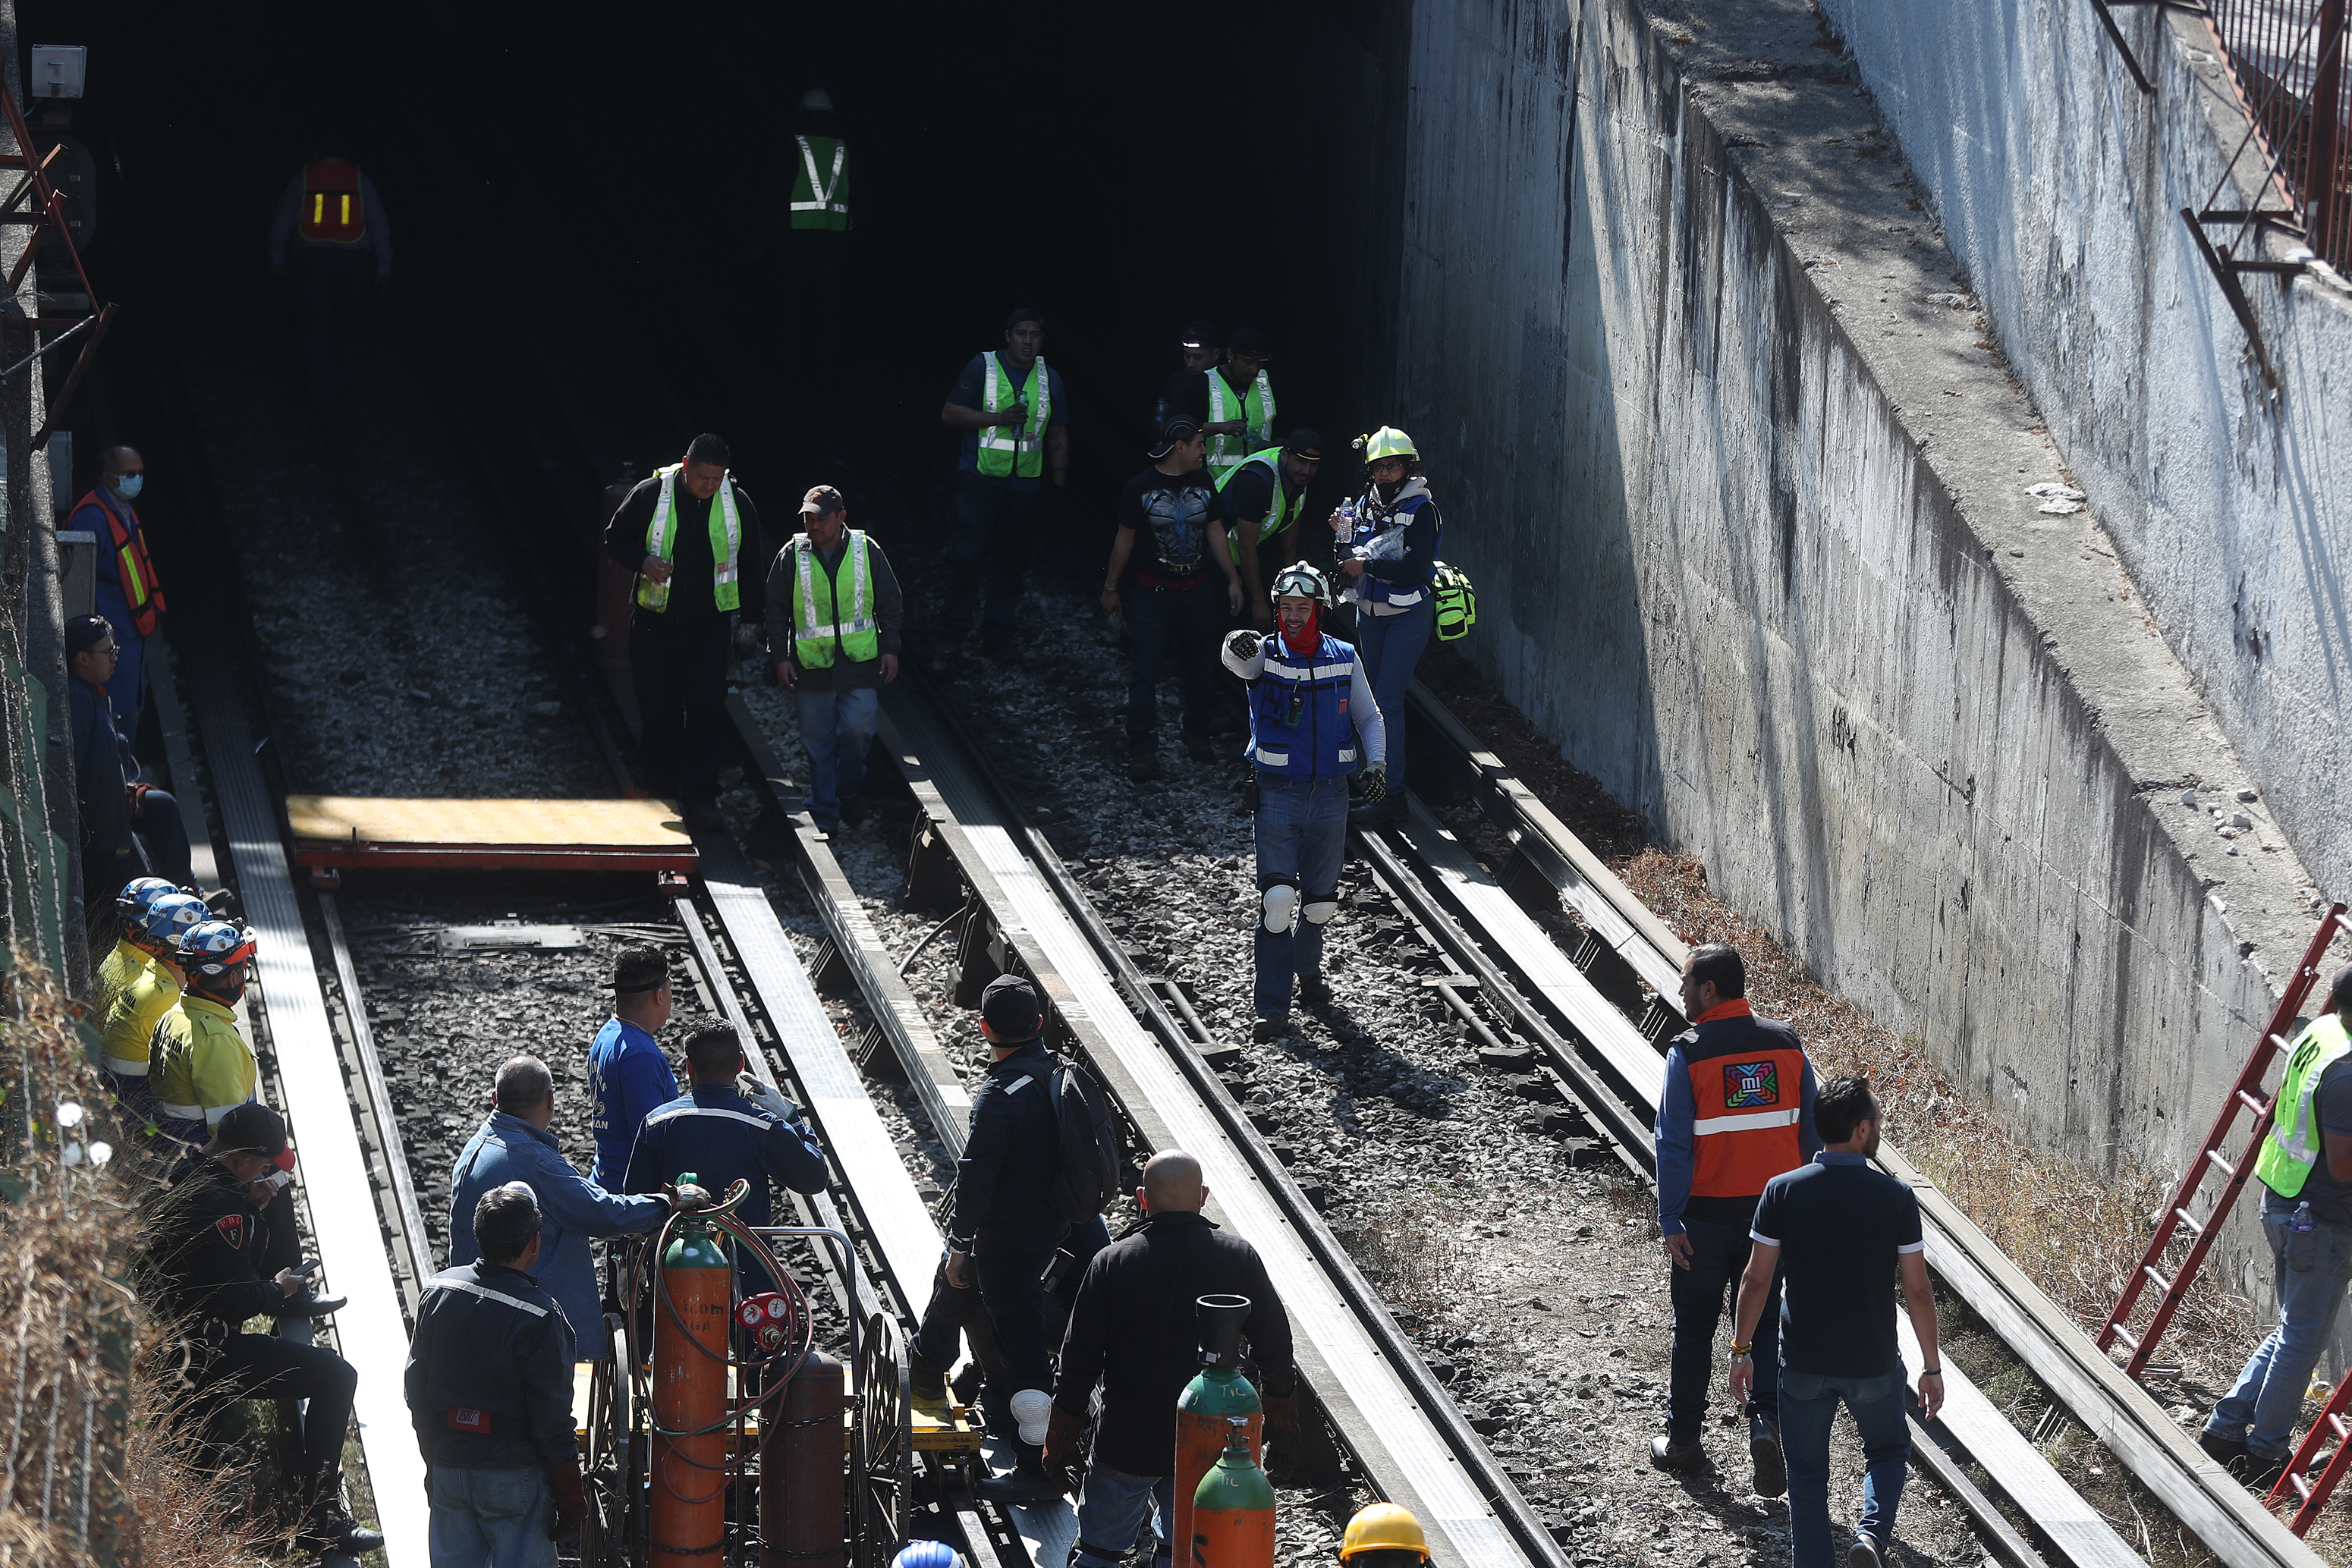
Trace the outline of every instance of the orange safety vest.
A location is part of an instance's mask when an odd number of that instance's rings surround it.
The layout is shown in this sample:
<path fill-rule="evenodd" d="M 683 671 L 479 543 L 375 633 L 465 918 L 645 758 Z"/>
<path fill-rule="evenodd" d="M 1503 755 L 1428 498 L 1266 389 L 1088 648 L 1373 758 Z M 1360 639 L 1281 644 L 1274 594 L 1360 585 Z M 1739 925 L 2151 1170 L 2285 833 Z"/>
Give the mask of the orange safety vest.
<path fill-rule="evenodd" d="M 168 609 L 159 581 L 144 547 L 142 534 L 131 530 L 95 488 L 76 506 L 75 512 L 94 505 L 107 520 L 118 562 L 118 581 L 133 619 L 135 630 L 142 638 L 154 633 L 160 614 Z"/>
<path fill-rule="evenodd" d="M 345 245 L 357 244 L 367 237 L 360 171 L 355 163 L 331 158 L 306 165 L 303 180 L 304 190 L 298 230 L 304 242 Z"/>
<path fill-rule="evenodd" d="M 1715 1055 L 1686 1063 L 1696 1111 L 1693 1197 L 1746 1197 L 1759 1195 L 1771 1178 L 1802 1165 L 1800 1129 L 1806 1057 L 1801 1049 L 1792 1045 Z M 1734 1001 L 1710 1010 L 1707 1019 L 1746 1015 L 1749 1010 L 1745 1001 Z"/>

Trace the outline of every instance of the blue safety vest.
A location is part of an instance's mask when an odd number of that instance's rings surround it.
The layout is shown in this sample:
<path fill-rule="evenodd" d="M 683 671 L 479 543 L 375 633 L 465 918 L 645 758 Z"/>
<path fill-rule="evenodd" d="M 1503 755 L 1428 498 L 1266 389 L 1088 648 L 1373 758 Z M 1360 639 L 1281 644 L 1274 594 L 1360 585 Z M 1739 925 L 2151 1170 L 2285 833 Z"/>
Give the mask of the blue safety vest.
<path fill-rule="evenodd" d="M 1369 490 L 1359 499 L 1351 544 L 1372 559 L 1403 559 L 1404 533 L 1420 509 L 1433 501 L 1419 477 L 1409 481 L 1392 507 L 1379 503 L 1377 490 Z M 1405 608 L 1418 605 L 1430 600 L 1431 589 L 1426 580 L 1412 585 L 1388 582 L 1367 572 L 1354 580 L 1353 591 L 1360 602 Z M 1443 520 L 1440 517 L 1437 540 L 1433 541 L 1433 559 L 1442 550 Z"/>
<path fill-rule="evenodd" d="M 1264 637 L 1264 671 L 1250 690 L 1251 758 L 1262 775 L 1304 782 L 1341 777 L 1355 771 L 1359 755 L 1357 734 L 1348 710 L 1357 657 L 1356 648 L 1326 633 L 1311 659 L 1292 654 L 1277 632 Z"/>

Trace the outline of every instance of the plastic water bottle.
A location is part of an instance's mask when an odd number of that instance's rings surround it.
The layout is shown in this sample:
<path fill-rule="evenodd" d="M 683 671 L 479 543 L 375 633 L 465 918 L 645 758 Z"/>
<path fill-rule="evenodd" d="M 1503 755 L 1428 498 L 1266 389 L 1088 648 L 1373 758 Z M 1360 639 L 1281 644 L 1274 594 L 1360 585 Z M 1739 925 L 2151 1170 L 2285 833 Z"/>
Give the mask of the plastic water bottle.
<path fill-rule="evenodd" d="M 2306 1199 L 2298 1205 L 2290 1219 L 2290 1229 L 2299 1233 L 2307 1233 L 2313 1231 L 2315 1224 L 2310 1202 Z"/>

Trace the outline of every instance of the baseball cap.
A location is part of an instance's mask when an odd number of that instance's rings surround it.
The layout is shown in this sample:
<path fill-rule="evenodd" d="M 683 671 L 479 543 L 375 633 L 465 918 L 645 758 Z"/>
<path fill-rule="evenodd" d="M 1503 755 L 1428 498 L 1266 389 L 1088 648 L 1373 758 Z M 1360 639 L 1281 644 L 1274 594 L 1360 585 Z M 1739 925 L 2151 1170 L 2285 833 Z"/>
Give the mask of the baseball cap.
<path fill-rule="evenodd" d="M 1042 1030 L 1042 1018 L 1035 992 L 1027 978 L 1009 972 L 992 981 L 983 990 L 981 1009 L 984 1019 L 999 1043 L 1010 1044 L 1036 1037 Z"/>
<path fill-rule="evenodd" d="M 1160 425 L 1156 443 L 1147 455 L 1155 460 L 1167 456 L 1179 443 L 1193 439 L 1199 433 L 1199 423 L 1188 415 L 1176 414 L 1168 416 Z"/>
<path fill-rule="evenodd" d="M 1180 346 L 1189 349 L 1213 348 L 1220 345 L 1224 338 L 1222 330 L 1214 322 L 1205 319 L 1195 319 L 1185 326 L 1180 339 Z"/>
<path fill-rule="evenodd" d="M 845 503 L 839 491 L 830 486 L 819 485 L 810 488 L 804 496 L 800 510 L 802 515 L 828 515 L 841 510 Z"/>
<path fill-rule="evenodd" d="M 1285 446 L 1291 453 L 1307 460 L 1320 461 L 1322 439 L 1318 432 L 1307 427 L 1299 427 L 1291 431 L 1285 440 Z"/>
<path fill-rule="evenodd" d="M 1227 350 L 1269 361 L 1273 358 L 1265 335 L 1255 328 L 1244 327 L 1234 330 L 1227 341 Z"/>
<path fill-rule="evenodd" d="M 283 1117 L 272 1108 L 257 1103 L 249 1103 L 232 1108 L 215 1127 L 207 1147 L 209 1152 L 260 1155 L 277 1160 L 285 1154 L 288 1145 L 287 1130 Z"/>
<path fill-rule="evenodd" d="M 85 652 L 105 640 L 111 632 L 110 623 L 103 617 L 96 615 L 75 616 L 67 622 L 65 629 L 65 643 L 68 654 Z"/>

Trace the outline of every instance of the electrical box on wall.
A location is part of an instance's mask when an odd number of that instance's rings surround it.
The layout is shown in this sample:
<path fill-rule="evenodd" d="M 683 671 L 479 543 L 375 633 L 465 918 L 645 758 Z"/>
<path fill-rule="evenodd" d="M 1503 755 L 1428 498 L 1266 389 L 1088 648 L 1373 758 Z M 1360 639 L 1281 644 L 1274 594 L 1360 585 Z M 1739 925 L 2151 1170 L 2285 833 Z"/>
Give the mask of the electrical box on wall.
<path fill-rule="evenodd" d="M 31 96 L 36 99 L 79 99 L 85 94 L 87 48 L 83 46 L 36 46 L 31 50 Z"/>

